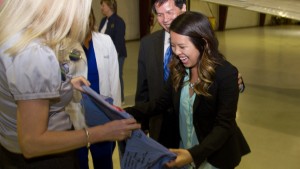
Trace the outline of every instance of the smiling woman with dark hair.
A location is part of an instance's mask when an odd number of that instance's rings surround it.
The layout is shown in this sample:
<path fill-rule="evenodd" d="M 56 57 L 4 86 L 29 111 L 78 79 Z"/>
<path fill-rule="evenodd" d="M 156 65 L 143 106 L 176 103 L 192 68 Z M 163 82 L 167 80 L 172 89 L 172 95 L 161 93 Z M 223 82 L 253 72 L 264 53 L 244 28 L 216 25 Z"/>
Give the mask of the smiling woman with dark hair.
<path fill-rule="evenodd" d="M 217 39 L 207 17 L 200 13 L 194 12 L 185 12 L 177 17 L 172 23 L 170 27 L 171 44 L 173 55 L 170 65 L 171 75 L 161 95 L 157 100 L 147 103 L 139 104 L 133 107 L 126 108 L 126 111 L 132 114 L 136 119 L 141 121 L 145 118 L 160 114 L 166 113 L 169 107 L 173 107 L 176 120 L 172 121 L 177 126 L 173 129 L 176 136 L 172 136 L 177 144 L 179 149 L 171 149 L 171 151 L 177 154 L 177 158 L 166 165 L 169 167 L 181 167 L 189 164 L 191 168 L 196 167 L 202 169 L 234 169 L 240 162 L 242 156 L 250 152 L 250 149 L 246 141 L 235 120 L 239 94 L 238 81 L 238 72 L 235 66 L 228 62 L 223 55 L 219 52 Z"/>

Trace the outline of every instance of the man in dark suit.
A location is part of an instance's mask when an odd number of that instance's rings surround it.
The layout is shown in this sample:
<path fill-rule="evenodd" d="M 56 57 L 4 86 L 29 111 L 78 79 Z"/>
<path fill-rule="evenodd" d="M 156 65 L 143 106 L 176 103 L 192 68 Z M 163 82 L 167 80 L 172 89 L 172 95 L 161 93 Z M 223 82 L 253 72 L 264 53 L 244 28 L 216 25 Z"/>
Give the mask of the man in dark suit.
<path fill-rule="evenodd" d="M 170 34 L 169 33 L 169 27 L 172 21 L 179 15 L 186 11 L 186 0 L 153 0 L 152 3 L 154 12 L 156 13 L 157 20 L 160 25 L 163 29 L 155 32 L 143 38 L 140 43 L 140 47 L 138 61 L 138 71 L 137 88 L 136 92 L 135 101 L 137 103 L 145 102 L 154 100 L 159 97 L 159 96 L 162 91 L 165 82 L 164 77 L 164 56 L 166 51 L 170 44 L 169 41 Z M 173 142 L 167 141 L 170 133 L 171 136 L 173 134 L 167 130 L 172 129 L 171 121 L 173 116 L 164 115 L 164 118 L 161 114 L 157 116 L 153 117 L 149 120 L 149 126 L 143 126 L 144 130 L 149 129 L 149 135 L 160 143 L 167 147 L 174 147 Z M 170 107 L 169 111 L 171 115 L 172 110 L 173 111 Z"/>
<path fill-rule="evenodd" d="M 124 21 L 121 17 L 117 15 L 117 4 L 115 0 L 101 0 L 101 11 L 104 16 L 105 14 L 105 17 L 101 20 L 99 28 L 99 32 L 107 34 L 110 36 L 116 48 L 118 54 L 119 68 L 119 72 L 121 87 L 121 95 L 122 103 L 124 103 L 124 89 L 123 72 L 123 68 L 125 60 L 127 56 L 127 52 L 125 42 L 125 36 L 126 26 Z"/>
<path fill-rule="evenodd" d="M 163 89 L 165 83 L 164 76 L 164 58 L 167 50 L 170 44 L 169 41 L 170 34 L 169 33 L 169 27 L 172 21 L 178 16 L 186 11 L 186 0 L 152 0 L 152 6 L 153 10 L 156 15 L 158 22 L 163 29 L 157 31 L 141 39 L 138 60 L 138 69 L 137 86 L 135 98 L 135 103 L 139 103 L 146 102 L 154 100 L 159 97 Z M 174 128 L 172 121 L 173 119 L 171 115 L 173 110 L 170 107 L 168 114 L 160 115 L 153 117 L 149 120 L 149 126 L 143 126 L 143 130 L 149 130 L 149 135 L 160 143 L 169 148 L 175 147 L 177 145 L 172 141 L 170 140 L 174 134 L 172 128 Z M 243 91 L 245 86 L 244 87 L 243 82 L 241 76 L 238 83 L 241 85 L 240 91 Z"/>

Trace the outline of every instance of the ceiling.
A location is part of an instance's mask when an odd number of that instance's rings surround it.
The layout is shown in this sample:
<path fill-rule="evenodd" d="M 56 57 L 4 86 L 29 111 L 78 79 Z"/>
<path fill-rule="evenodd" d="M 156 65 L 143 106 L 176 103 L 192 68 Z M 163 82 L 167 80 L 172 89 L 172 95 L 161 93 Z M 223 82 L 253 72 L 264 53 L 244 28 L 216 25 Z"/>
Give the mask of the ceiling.
<path fill-rule="evenodd" d="M 207 2 L 208 2 L 225 5 L 237 7 L 258 12 L 270 14 L 279 16 L 296 20 L 300 20 L 300 0 L 201 0 Z"/>

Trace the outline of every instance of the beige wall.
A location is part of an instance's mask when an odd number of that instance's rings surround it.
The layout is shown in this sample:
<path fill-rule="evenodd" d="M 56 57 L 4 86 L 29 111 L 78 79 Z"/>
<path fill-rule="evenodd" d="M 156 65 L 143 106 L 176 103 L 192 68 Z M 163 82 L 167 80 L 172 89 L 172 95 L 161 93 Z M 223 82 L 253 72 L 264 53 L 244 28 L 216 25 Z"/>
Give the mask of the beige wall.
<path fill-rule="evenodd" d="M 100 21 L 103 16 L 100 10 L 100 0 L 93 0 L 92 3 L 92 8 L 93 8 L 96 19 L 97 26 L 99 26 L 100 22 Z"/>
<path fill-rule="evenodd" d="M 125 39 L 130 40 L 139 39 L 140 34 L 139 31 L 139 3 L 144 1 L 142 0 L 117 0 L 118 6 L 118 13 L 124 20 L 126 24 L 126 35 Z M 228 7 L 228 14 L 226 26 L 226 29 L 231 29 L 258 26 L 259 22 L 259 13 L 251 11 L 233 7 Z M 203 13 L 211 17 L 215 17 L 216 23 L 216 29 L 218 26 L 218 17 L 219 13 L 218 9 L 218 5 L 211 3 L 202 2 L 201 0 L 191 0 L 191 5 L 190 7 L 191 11 L 198 11 Z M 96 17 L 97 25 L 99 24 L 102 17 L 103 17 L 100 10 L 100 0 L 93 0 L 92 6 L 94 10 Z M 153 28 L 151 32 L 152 32 L 162 28 L 156 23 Z M 266 20 L 266 24 L 270 23 L 271 16 L 267 14 Z"/>

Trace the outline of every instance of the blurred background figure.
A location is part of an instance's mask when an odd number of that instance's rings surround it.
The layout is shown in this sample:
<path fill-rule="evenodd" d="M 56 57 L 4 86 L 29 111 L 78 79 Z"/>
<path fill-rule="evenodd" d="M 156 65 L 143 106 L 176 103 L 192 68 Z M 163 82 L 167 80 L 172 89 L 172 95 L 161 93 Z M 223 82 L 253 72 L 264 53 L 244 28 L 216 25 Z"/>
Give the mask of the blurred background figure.
<path fill-rule="evenodd" d="M 107 34 L 110 36 L 116 48 L 118 55 L 119 68 L 119 72 L 121 87 L 121 98 L 122 104 L 125 104 L 124 91 L 123 70 L 124 63 L 127 56 L 127 52 L 125 44 L 125 38 L 126 26 L 124 21 L 121 17 L 117 15 L 117 4 L 116 0 L 101 0 L 100 3 L 101 7 L 101 11 L 102 13 L 105 17 L 101 20 L 99 28 L 99 32 Z"/>

